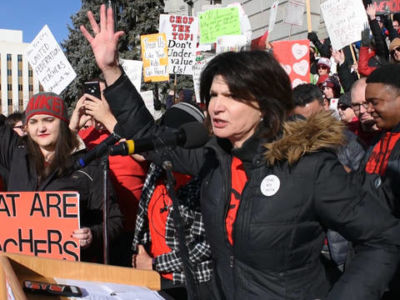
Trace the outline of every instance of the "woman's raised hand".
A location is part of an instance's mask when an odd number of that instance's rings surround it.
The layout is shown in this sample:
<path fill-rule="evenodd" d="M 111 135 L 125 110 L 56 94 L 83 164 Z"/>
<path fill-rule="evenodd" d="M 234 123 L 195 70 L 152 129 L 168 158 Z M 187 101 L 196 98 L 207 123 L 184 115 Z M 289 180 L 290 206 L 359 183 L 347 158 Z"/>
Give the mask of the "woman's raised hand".
<path fill-rule="evenodd" d="M 113 12 L 111 7 L 107 8 L 107 10 L 103 3 L 100 8 L 100 24 L 97 23 L 92 12 L 90 10 L 87 14 L 94 36 L 88 31 L 84 25 L 79 26 L 81 31 L 90 44 L 98 66 L 102 71 L 108 85 L 112 84 L 121 74 L 118 64 L 118 39 L 125 33 L 122 31 L 114 32 L 114 19 Z"/>

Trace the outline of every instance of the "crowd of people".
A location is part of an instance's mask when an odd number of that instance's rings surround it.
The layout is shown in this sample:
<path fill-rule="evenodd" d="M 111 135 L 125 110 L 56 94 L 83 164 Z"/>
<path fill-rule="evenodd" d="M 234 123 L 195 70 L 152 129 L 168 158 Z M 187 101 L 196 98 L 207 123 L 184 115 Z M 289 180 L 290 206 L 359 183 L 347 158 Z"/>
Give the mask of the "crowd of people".
<path fill-rule="evenodd" d="M 360 43 L 340 50 L 332 49 L 329 38 L 321 41 L 315 32 L 310 32 L 310 83 L 292 87 L 289 77 L 273 55 L 274 49 L 222 53 L 213 58 L 201 73 L 199 102 L 205 105 L 204 112 L 192 102 L 194 92 L 184 89 L 177 100 L 169 94 L 166 113 L 156 121 L 146 108 L 140 95 L 118 63 L 118 41 L 124 32 L 115 32 L 112 9 L 101 6 L 99 24 L 89 10 L 90 29 L 81 25 L 82 33 L 89 43 L 103 78 L 99 79 L 101 98 L 85 94 L 78 100 L 71 116 L 67 116 L 66 104 L 58 94 L 41 92 L 31 98 L 24 112 L 8 115 L 0 129 L 0 171 L 3 191 L 53 191 L 74 190 L 80 192 L 80 226 L 70 234 L 80 243 L 82 260 L 101 263 L 103 258 L 103 221 L 102 168 L 99 160 L 92 160 L 79 169 L 73 163 L 106 140 L 124 143 L 124 138 L 137 140 L 153 137 L 157 145 L 164 142 L 161 137 L 181 134 L 186 124 L 204 124 L 210 138 L 195 147 L 166 146 L 127 156 L 109 156 L 110 170 L 108 221 L 109 258 L 111 264 L 160 272 L 162 296 L 169 299 L 400 299 L 400 86 L 400 41 L 398 16 L 376 15 L 376 5 L 368 4 L 366 10 L 370 25 L 360 35 Z"/>

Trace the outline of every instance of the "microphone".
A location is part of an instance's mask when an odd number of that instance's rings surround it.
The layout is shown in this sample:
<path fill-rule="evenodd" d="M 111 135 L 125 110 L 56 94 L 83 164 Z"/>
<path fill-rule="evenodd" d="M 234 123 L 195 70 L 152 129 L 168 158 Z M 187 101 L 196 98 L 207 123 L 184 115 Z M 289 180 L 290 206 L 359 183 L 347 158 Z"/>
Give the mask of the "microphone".
<path fill-rule="evenodd" d="M 145 152 L 169 146 L 181 146 L 187 149 L 196 148 L 202 146 L 208 141 L 209 137 L 207 130 L 200 122 L 191 122 L 183 125 L 176 132 L 167 132 L 164 136 L 160 137 L 157 136 L 144 138 L 136 140 L 127 140 L 111 147 L 110 151 L 110 155 L 129 155 L 131 154 Z"/>
<path fill-rule="evenodd" d="M 121 139 L 121 137 L 114 133 L 111 133 L 105 140 L 84 155 L 75 162 L 73 168 L 76 170 L 84 167 L 92 161 L 102 156 L 108 152 L 109 146 L 113 145 Z"/>

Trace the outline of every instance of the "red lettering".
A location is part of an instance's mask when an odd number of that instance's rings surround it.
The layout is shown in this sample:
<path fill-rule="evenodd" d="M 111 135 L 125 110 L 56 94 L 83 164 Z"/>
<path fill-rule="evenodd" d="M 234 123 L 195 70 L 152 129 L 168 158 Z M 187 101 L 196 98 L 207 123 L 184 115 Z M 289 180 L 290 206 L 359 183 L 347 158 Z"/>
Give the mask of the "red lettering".
<path fill-rule="evenodd" d="M 178 27 L 178 31 L 181 32 L 185 31 L 184 30 L 184 25 L 179 25 Z"/>
<path fill-rule="evenodd" d="M 175 22 L 175 16 L 171 15 L 170 18 L 170 22 L 173 23 Z"/>
<path fill-rule="evenodd" d="M 49 287 L 49 289 L 50 291 L 61 292 L 63 291 L 63 288 L 57 285 L 51 284 Z"/>
<path fill-rule="evenodd" d="M 51 110 L 51 109 L 47 100 L 48 100 L 47 96 L 43 95 L 40 95 L 40 97 L 38 97 L 39 103 L 38 102 L 39 106 L 40 107 L 35 107 L 41 109 L 44 107 L 46 107 L 47 110 Z"/>
<path fill-rule="evenodd" d="M 52 105 L 52 111 L 53 111 L 57 113 L 61 113 L 62 111 L 63 106 L 62 101 L 58 98 L 53 98 Z"/>
<path fill-rule="evenodd" d="M 191 23 L 195 20 L 194 19 L 193 17 L 189 17 L 189 24 L 193 24 Z"/>
<path fill-rule="evenodd" d="M 173 38 L 174 39 L 176 39 L 178 33 L 176 32 L 172 32 Z"/>
<path fill-rule="evenodd" d="M 176 24 L 172 24 L 173 31 L 177 31 L 177 26 L 179 25 Z"/>
<path fill-rule="evenodd" d="M 176 23 L 182 23 L 182 17 L 181 16 L 177 16 L 176 19 Z"/>

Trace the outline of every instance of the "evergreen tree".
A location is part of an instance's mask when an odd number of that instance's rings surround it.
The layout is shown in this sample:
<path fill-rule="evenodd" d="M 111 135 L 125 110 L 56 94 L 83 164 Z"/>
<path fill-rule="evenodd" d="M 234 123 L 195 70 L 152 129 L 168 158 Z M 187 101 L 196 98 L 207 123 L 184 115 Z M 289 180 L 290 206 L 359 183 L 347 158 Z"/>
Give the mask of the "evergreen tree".
<path fill-rule="evenodd" d="M 69 37 L 62 44 L 67 57 L 77 74 L 77 77 L 62 94 L 68 104 L 73 104 L 82 94 L 82 87 L 84 82 L 100 76 L 100 72 L 95 62 L 94 56 L 89 44 L 80 31 L 79 27 L 84 24 L 88 29 L 91 28 L 87 16 L 87 11 L 91 10 L 94 14 L 96 20 L 99 21 L 99 8 L 102 3 L 111 3 L 115 7 L 116 23 L 116 30 L 122 30 L 126 34 L 120 39 L 119 48 L 119 58 L 140 60 L 140 35 L 157 33 L 159 26 L 159 15 L 164 11 L 164 0 L 159 0 L 82 0 L 82 7 L 75 15 L 71 16 L 72 23 L 72 27 L 69 27 Z M 147 89 L 152 89 L 153 86 L 146 85 Z"/>

